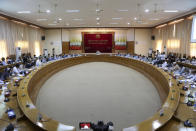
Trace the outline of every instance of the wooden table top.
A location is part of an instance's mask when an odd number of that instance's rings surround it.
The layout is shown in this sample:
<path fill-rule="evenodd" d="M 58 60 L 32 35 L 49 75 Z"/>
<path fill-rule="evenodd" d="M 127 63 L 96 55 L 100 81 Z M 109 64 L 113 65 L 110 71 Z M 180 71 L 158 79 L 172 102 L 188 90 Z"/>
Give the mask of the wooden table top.
<path fill-rule="evenodd" d="M 18 94 L 17 96 L 19 105 L 21 109 L 29 120 L 36 125 L 45 130 L 59 131 L 61 130 L 72 131 L 76 130 L 74 126 L 65 125 L 57 121 L 53 120 L 42 113 L 41 114 L 32 101 L 29 95 L 28 88 L 30 87 L 27 85 L 40 78 L 35 78 L 35 76 L 39 76 L 40 72 L 48 71 L 49 66 L 53 71 L 52 67 L 55 67 L 61 69 L 77 64 L 94 61 L 100 61 L 111 62 L 121 64 L 130 67 L 134 67 L 141 70 L 145 71 L 149 73 L 151 72 L 153 75 L 159 77 L 153 79 L 160 80 L 161 85 L 168 86 L 163 90 L 169 90 L 168 96 L 167 97 L 163 105 L 162 106 L 161 111 L 165 115 L 161 116 L 160 115 L 160 111 L 156 113 L 150 118 L 134 126 L 131 126 L 127 128 L 121 129 L 125 131 L 134 130 L 138 131 L 140 130 L 144 131 L 145 130 L 156 130 L 158 129 L 168 122 L 172 117 L 177 108 L 180 97 L 179 88 L 176 83 L 176 82 L 177 81 L 172 78 L 165 72 L 158 68 L 146 63 L 136 60 L 119 57 L 111 56 L 101 56 L 92 55 L 84 57 L 85 56 L 68 59 L 65 59 L 58 61 L 51 62 L 46 65 L 41 67 L 37 70 L 30 73 L 27 77 L 23 79 L 18 90 L 17 89 Z M 41 116 L 43 117 L 41 121 L 38 120 L 40 115 Z M 170 79 L 169 81 L 170 78 L 172 83 L 171 87 L 169 87 Z M 159 74 L 157 75 L 152 73 L 155 72 Z M 67 64 L 67 66 L 64 65 Z M 140 66 L 138 67 L 135 66 Z"/>

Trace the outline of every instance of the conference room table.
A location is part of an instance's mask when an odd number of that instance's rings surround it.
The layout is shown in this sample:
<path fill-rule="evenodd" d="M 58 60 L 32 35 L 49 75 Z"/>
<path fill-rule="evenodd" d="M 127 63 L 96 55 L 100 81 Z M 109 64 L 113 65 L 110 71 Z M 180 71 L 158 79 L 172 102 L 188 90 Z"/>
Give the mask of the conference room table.
<path fill-rule="evenodd" d="M 196 65 L 185 63 L 182 62 L 178 62 L 176 63 L 182 66 L 187 67 L 192 69 L 196 69 Z"/>
<path fill-rule="evenodd" d="M 33 71 L 26 77 L 20 82 L 20 85 L 17 90 L 17 97 L 20 108 L 26 117 L 34 124 L 41 129 L 45 130 L 58 131 L 64 130 L 69 131 L 74 131 L 77 129 L 72 125 L 68 125 L 54 120 L 38 110 L 35 105 L 36 100 L 38 93 L 44 82 L 54 74 L 64 69 L 78 64 L 92 62 L 108 62 L 123 65 L 127 67 L 132 68 L 140 72 L 150 79 L 156 87 L 162 101 L 162 105 L 161 109 L 148 119 L 136 125 L 131 125 L 122 129 L 124 131 L 136 130 L 137 131 L 145 131 L 156 130 L 160 128 L 168 122 L 173 116 L 178 106 L 179 101 L 180 97 L 180 91 L 175 79 L 173 79 L 171 75 L 164 71 L 150 64 L 137 60 L 120 57 L 109 55 L 99 55 L 92 54 L 88 55 L 77 57 L 55 61 L 50 62 L 38 68 Z"/>

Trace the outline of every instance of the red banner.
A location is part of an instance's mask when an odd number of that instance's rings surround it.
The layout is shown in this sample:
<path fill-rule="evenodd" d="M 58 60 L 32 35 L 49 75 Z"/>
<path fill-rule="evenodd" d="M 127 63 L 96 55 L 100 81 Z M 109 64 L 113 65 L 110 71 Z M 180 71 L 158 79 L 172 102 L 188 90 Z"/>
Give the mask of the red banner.
<path fill-rule="evenodd" d="M 102 53 L 112 53 L 112 39 L 113 41 L 112 37 L 113 38 L 112 34 L 84 34 L 84 45 L 85 53 L 95 53 L 96 51 L 100 51 Z"/>

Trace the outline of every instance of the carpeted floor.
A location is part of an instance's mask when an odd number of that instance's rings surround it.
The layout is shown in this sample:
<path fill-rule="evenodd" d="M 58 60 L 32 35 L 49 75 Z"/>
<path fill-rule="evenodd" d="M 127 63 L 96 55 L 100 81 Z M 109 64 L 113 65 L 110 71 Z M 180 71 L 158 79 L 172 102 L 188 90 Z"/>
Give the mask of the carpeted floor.
<path fill-rule="evenodd" d="M 49 79 L 46 82 L 41 89 L 38 96 L 36 105 L 40 111 L 44 113 L 50 117 L 63 123 L 79 127 L 79 122 L 84 122 L 88 121 L 93 122 L 97 122 L 98 120 L 102 120 L 105 122 L 111 121 L 114 123 L 115 131 L 119 131 L 123 128 L 136 124 L 148 118 L 154 114 L 161 106 L 161 101 L 159 97 L 158 93 L 156 89 L 150 80 L 140 73 L 134 70 L 121 65 L 104 62 L 93 62 L 91 63 L 87 63 L 74 66 L 63 70 L 54 75 Z"/>

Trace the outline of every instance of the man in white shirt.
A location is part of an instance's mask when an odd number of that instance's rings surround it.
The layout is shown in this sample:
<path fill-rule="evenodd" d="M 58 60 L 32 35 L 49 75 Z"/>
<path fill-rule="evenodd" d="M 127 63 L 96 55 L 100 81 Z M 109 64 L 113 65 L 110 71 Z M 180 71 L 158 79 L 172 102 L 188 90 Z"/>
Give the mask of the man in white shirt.
<path fill-rule="evenodd" d="M 19 75 L 21 71 L 19 68 L 20 66 L 21 65 L 17 63 L 13 68 L 13 72 L 15 75 Z"/>
<path fill-rule="evenodd" d="M 4 66 L 8 65 L 6 62 L 4 57 L 2 57 L 2 65 Z"/>
<path fill-rule="evenodd" d="M 39 57 L 36 61 L 36 66 L 38 67 L 42 65 L 42 62 L 41 62 Z"/>

